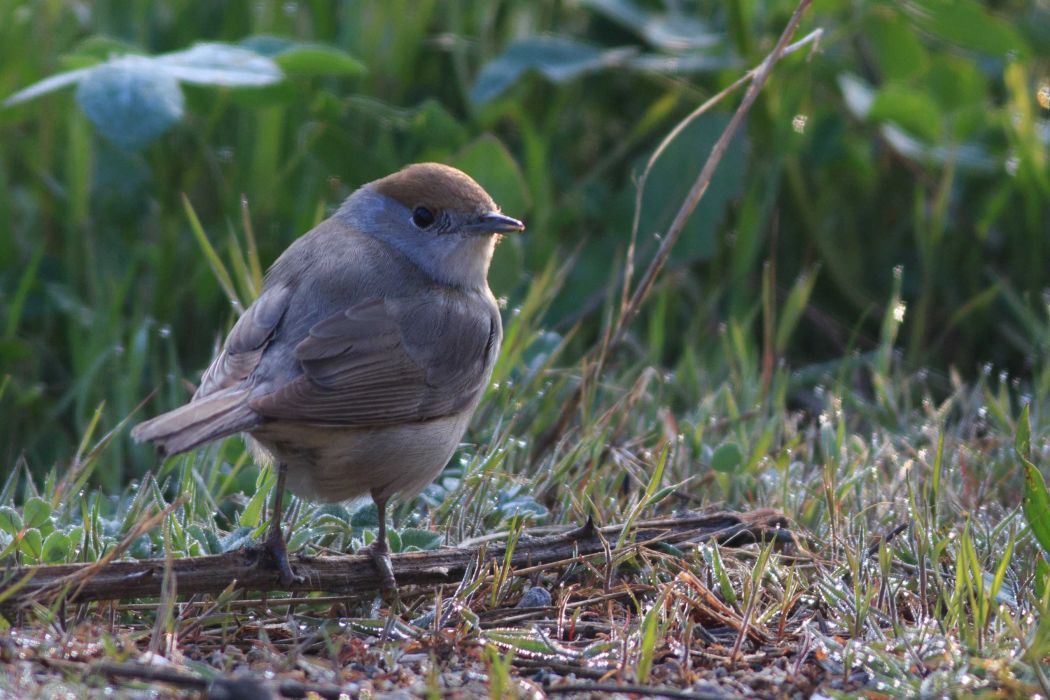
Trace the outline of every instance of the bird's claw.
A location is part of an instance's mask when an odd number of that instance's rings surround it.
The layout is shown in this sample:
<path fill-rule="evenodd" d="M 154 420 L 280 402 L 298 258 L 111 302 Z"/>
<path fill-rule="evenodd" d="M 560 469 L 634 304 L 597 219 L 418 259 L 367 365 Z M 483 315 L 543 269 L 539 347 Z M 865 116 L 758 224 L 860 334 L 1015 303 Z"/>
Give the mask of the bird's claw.
<path fill-rule="evenodd" d="M 385 543 L 381 543 L 377 540 L 371 544 L 358 550 L 357 554 L 366 554 L 370 556 L 378 572 L 380 581 L 380 591 L 384 598 L 388 598 L 396 594 L 397 586 L 389 551 Z"/>
<path fill-rule="evenodd" d="M 275 528 L 271 530 L 267 537 L 262 543 L 263 551 L 268 557 L 269 561 L 277 570 L 281 586 L 288 587 L 299 580 L 292 570 L 289 560 L 289 556 L 286 542 L 280 530 Z"/>

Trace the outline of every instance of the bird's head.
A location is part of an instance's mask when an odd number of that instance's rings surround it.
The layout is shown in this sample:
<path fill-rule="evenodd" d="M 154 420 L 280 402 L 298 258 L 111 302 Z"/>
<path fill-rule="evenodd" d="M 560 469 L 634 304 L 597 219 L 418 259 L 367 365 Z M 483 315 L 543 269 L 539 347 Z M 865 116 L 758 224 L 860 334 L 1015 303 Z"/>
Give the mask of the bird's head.
<path fill-rule="evenodd" d="M 524 223 L 501 213 L 489 194 L 473 179 L 458 169 L 437 163 L 422 163 L 408 166 L 391 175 L 364 185 L 351 196 L 339 211 L 338 216 L 357 230 L 394 246 L 432 277 L 441 282 L 458 286 L 481 288 L 486 285 L 486 276 L 496 241 L 500 234 L 523 231 Z"/>

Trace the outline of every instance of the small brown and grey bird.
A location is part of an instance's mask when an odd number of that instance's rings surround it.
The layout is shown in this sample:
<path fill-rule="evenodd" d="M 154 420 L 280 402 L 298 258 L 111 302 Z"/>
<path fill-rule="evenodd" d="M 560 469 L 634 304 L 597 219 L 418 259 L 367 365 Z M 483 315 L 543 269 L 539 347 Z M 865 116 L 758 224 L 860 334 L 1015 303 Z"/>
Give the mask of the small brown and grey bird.
<path fill-rule="evenodd" d="M 392 496 L 412 497 L 437 477 L 457 448 L 491 375 L 502 338 L 501 316 L 486 277 L 499 234 L 524 230 L 522 222 L 502 214 L 487 192 L 465 173 L 443 164 L 414 164 L 359 188 L 334 215 L 294 242 L 269 269 L 259 297 L 240 317 L 188 404 L 135 426 L 132 437 L 154 443 L 163 455 L 177 454 L 237 433 L 246 434 L 258 458 L 275 464 L 278 476 L 269 533 L 265 542 L 285 586 L 294 581 L 281 526 L 281 501 L 285 485 L 301 497 L 332 503 L 370 493 L 379 511 L 379 532 L 370 550 L 385 590 L 395 586 L 387 545 L 385 507 Z"/>

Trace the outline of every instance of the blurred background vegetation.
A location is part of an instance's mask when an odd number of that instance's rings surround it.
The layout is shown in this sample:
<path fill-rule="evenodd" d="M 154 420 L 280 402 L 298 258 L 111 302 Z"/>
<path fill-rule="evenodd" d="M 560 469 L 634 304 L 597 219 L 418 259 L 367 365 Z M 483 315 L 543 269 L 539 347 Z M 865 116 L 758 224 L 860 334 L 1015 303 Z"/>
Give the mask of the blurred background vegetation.
<path fill-rule="evenodd" d="M 115 106 L 129 96 L 102 74 L 0 109 L 0 457 L 5 471 L 26 465 L 38 472 L 68 461 L 97 412 L 100 430 L 112 429 L 156 388 L 148 413 L 183 402 L 236 313 L 210 265 L 182 198 L 184 194 L 219 259 L 234 268 L 253 239 L 264 267 L 359 185 L 414 161 L 441 160 L 472 172 L 529 231 L 501 245 L 490 283 L 512 313 L 546 269 L 576 255 L 542 325 L 562 335 L 579 324 L 563 363 L 570 362 L 599 335 L 630 235 L 637 175 L 661 138 L 685 115 L 767 55 L 796 2 L 602 0 L 321 2 L 156 2 L 0 0 L 0 96 L 6 97 L 62 71 L 97 68 L 117 54 L 156 56 L 215 41 L 253 51 L 281 69 L 278 78 L 255 86 L 196 75 L 136 82 L 137 117 L 129 122 Z M 635 331 L 647 359 L 683 376 L 728 373 L 727 342 L 760 354 L 770 309 L 784 307 L 792 289 L 812 289 L 803 312 L 776 338 L 775 355 L 798 379 L 838 368 L 877 348 L 884 318 L 903 315 L 897 361 L 945 386 L 951 369 L 965 377 L 1003 371 L 1047 389 L 1050 345 L 1050 174 L 1046 153 L 1050 138 L 1050 6 L 1045 2 L 820 0 L 810 9 L 796 38 L 820 26 L 825 32 L 816 50 L 796 53 L 779 65 L 691 222 Z M 648 182 L 639 231 L 639 259 L 646 262 L 739 97 L 735 96 L 685 130 L 660 160 Z M 148 448 L 133 448 L 123 434 L 107 450 L 95 475 L 111 490 L 154 463 Z M 231 282 L 242 299 L 252 294 L 250 269 Z"/>

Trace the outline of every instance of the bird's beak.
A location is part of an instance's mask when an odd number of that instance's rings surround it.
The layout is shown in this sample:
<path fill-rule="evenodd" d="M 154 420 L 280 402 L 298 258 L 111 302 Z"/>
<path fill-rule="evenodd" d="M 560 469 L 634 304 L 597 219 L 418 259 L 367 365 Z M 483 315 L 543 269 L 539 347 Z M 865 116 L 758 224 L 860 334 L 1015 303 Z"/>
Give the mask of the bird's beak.
<path fill-rule="evenodd" d="M 523 222 L 498 212 L 488 212 L 478 217 L 475 221 L 463 227 L 461 231 L 468 234 L 481 235 L 497 234 L 519 232 L 525 229 Z"/>

